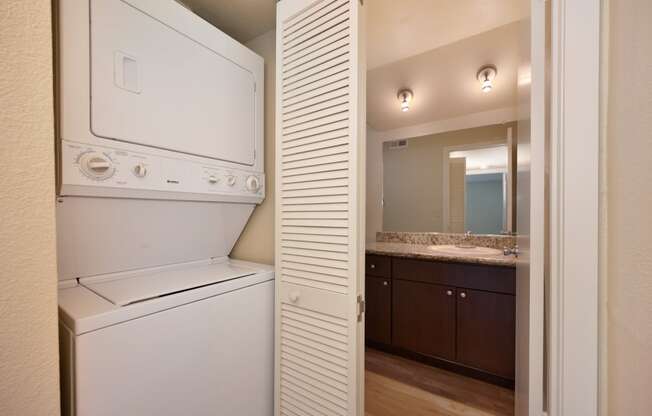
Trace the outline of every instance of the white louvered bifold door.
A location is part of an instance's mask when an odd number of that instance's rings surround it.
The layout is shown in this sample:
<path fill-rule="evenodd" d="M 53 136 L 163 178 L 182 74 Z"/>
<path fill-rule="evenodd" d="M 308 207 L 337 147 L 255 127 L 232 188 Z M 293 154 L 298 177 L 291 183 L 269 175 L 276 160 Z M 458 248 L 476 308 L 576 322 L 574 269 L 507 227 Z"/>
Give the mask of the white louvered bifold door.
<path fill-rule="evenodd" d="M 359 298 L 363 294 L 364 206 L 364 71 L 361 56 L 361 6 L 358 0 L 281 0 L 277 5 L 276 120 L 276 350 L 275 411 L 277 416 L 339 416 L 363 414 L 363 321 L 359 315 Z"/>

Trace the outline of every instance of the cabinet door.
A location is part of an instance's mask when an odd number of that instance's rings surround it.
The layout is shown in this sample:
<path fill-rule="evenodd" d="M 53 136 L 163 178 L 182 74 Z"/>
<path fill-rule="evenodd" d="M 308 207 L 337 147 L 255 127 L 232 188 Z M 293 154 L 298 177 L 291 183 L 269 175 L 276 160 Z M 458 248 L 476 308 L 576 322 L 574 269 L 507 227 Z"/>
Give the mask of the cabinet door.
<path fill-rule="evenodd" d="M 372 255 L 366 255 L 365 267 L 365 271 L 366 275 L 368 275 L 387 278 L 391 277 L 391 258 L 386 256 Z"/>
<path fill-rule="evenodd" d="M 365 332 L 367 340 L 388 345 L 391 344 L 391 282 L 389 279 L 367 276 L 365 289 L 366 295 L 366 311 Z"/>
<path fill-rule="evenodd" d="M 455 288 L 446 286 L 400 280 L 393 280 L 393 345 L 412 351 L 428 355 L 452 360 L 455 359 Z"/>
<path fill-rule="evenodd" d="M 510 379 L 514 379 L 515 363 L 515 297 L 510 295 L 464 289 L 458 289 L 457 298 L 457 362 Z"/>

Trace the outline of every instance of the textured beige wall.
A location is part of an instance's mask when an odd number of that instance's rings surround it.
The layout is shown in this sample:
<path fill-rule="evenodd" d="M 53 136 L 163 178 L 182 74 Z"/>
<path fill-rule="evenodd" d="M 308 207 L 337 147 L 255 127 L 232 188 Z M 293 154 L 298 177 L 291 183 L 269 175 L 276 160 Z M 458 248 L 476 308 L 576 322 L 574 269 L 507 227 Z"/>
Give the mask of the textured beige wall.
<path fill-rule="evenodd" d="M 642 416 L 652 414 L 652 24 L 652 2 L 648 0 L 611 0 L 609 6 L 609 75 L 607 132 L 606 143 L 607 171 L 607 243 L 607 286 L 608 304 L 606 316 L 607 336 L 607 363 L 608 415 Z"/>
<path fill-rule="evenodd" d="M 52 83 L 51 4 L 50 0 L 3 0 L 0 4 L 0 228 L 0 415 L 32 416 L 57 415 L 59 411 L 57 333 L 57 310 L 54 202 L 54 156 Z"/>
<path fill-rule="evenodd" d="M 443 212 L 442 203 L 443 181 L 443 147 L 489 142 L 506 141 L 508 127 L 516 128 L 515 122 L 502 125 L 495 125 L 436 134 L 410 139 L 408 148 L 399 150 L 383 150 L 383 165 L 382 163 L 384 205 L 383 210 L 383 231 L 442 231 Z"/>
<path fill-rule="evenodd" d="M 256 208 L 245 229 L 236 244 L 231 254 L 233 258 L 270 264 L 274 264 L 274 197 L 275 175 L 275 31 L 272 30 L 247 43 L 248 47 L 265 59 L 265 95 L 264 134 L 265 154 L 264 158 L 266 178 L 266 197 L 263 203 Z"/>

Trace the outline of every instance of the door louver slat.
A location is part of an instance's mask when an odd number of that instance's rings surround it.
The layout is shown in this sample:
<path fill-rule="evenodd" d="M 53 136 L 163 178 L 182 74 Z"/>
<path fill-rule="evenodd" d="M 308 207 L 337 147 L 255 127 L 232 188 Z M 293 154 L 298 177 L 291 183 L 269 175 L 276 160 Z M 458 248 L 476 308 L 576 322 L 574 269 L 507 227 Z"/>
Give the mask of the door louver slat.
<path fill-rule="evenodd" d="M 313 97 L 320 97 L 330 93 L 335 94 L 348 86 L 348 80 L 345 78 L 333 82 L 320 84 L 320 85 L 311 84 L 314 89 L 295 95 L 290 98 L 284 98 L 284 105 L 288 107 L 301 104 Z"/>
<path fill-rule="evenodd" d="M 312 377 L 300 371 L 295 370 L 292 366 L 288 366 L 282 370 L 283 375 L 295 378 L 302 381 L 304 383 L 314 386 L 323 391 L 327 393 L 333 397 L 339 398 L 345 400 L 346 396 L 346 392 L 338 389 L 321 380 Z"/>
<path fill-rule="evenodd" d="M 287 177 L 281 178 L 282 179 L 281 183 L 284 185 L 289 184 L 301 183 L 310 182 L 318 180 L 331 179 L 339 179 L 346 178 L 346 171 L 342 170 L 332 170 L 330 171 L 314 173 L 311 175 L 295 175 Z M 347 207 L 339 207 L 345 210 Z"/>
<path fill-rule="evenodd" d="M 321 173 L 338 171 L 347 169 L 347 162 L 337 162 L 335 163 L 323 163 L 323 164 L 291 169 L 292 170 L 286 169 L 281 172 L 281 176 L 284 178 L 297 177 L 297 176 L 304 177 L 312 173 Z"/>
<path fill-rule="evenodd" d="M 323 109 L 315 110 L 301 115 L 296 115 L 292 117 L 285 120 L 284 121 L 286 127 L 290 127 L 301 124 L 307 123 L 311 121 L 320 119 L 320 118 L 340 113 L 347 113 L 347 108 L 345 104 L 336 104 L 330 106 Z"/>
<path fill-rule="evenodd" d="M 286 62 L 286 66 L 284 74 L 294 71 L 294 72 L 301 71 L 307 65 L 311 63 L 328 60 L 327 56 L 334 51 L 341 50 L 348 45 L 348 40 L 345 36 L 337 40 L 337 36 L 332 39 L 326 39 L 324 43 L 320 48 L 312 49 L 306 54 L 297 54 L 293 60 Z"/>
<path fill-rule="evenodd" d="M 314 23 L 326 15 L 339 8 L 346 5 L 346 0 L 331 0 L 326 2 L 311 12 L 304 15 L 303 19 L 295 24 L 289 24 L 284 32 L 283 37 L 284 40 L 298 33 L 303 33 L 311 28 L 314 28 Z"/>
<path fill-rule="evenodd" d="M 288 134 L 298 133 L 306 131 L 312 131 L 317 127 L 333 125 L 335 123 L 348 120 L 348 113 L 345 111 L 330 115 L 326 115 L 319 118 L 308 121 L 303 123 L 293 124 L 292 126 L 288 126 L 284 129 L 284 133 Z"/>
<path fill-rule="evenodd" d="M 286 229 L 281 235 L 282 242 L 283 241 L 314 242 L 321 242 L 331 244 L 339 244 L 347 248 L 346 245 L 347 242 L 346 237 L 318 234 L 320 235 L 310 234 L 299 234 L 293 233 Z"/>
<path fill-rule="evenodd" d="M 288 96 L 292 96 L 298 89 L 302 88 L 313 89 L 311 85 L 322 81 L 325 83 L 330 83 L 334 77 L 335 78 L 339 79 L 348 72 L 348 67 L 346 60 L 345 62 L 329 67 L 321 72 L 308 77 L 306 77 L 291 83 L 287 83 L 284 87 L 284 93 Z"/>
<path fill-rule="evenodd" d="M 324 71 L 334 67 L 349 63 L 350 56 L 347 51 L 341 54 L 332 56 L 330 60 L 324 62 L 319 65 L 314 66 L 305 69 L 301 72 L 290 76 L 284 74 L 283 81 L 283 87 L 291 86 L 295 86 L 295 84 L 317 75 L 322 79 L 324 75 Z"/>
<path fill-rule="evenodd" d="M 284 48 L 286 51 L 290 52 L 298 46 L 314 38 L 319 37 L 320 34 L 332 28 L 342 24 L 347 24 L 349 19 L 348 12 L 348 7 L 343 7 L 333 11 L 328 14 L 321 17 L 311 25 L 305 26 L 309 29 L 296 31 L 284 36 L 283 42 Z"/>
<path fill-rule="evenodd" d="M 286 218 L 295 219 L 347 219 L 347 211 L 328 211 L 324 210 L 315 212 L 313 211 L 295 211 L 287 212 L 284 214 Z"/>

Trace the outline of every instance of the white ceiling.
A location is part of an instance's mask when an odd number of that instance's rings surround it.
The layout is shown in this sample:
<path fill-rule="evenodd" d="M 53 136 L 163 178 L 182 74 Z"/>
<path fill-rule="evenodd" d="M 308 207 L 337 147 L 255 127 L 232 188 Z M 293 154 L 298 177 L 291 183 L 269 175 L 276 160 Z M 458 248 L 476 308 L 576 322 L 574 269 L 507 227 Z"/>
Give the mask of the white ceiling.
<path fill-rule="evenodd" d="M 527 0 L 367 0 L 367 62 L 369 70 L 367 88 L 368 123 L 377 130 L 387 130 L 456 117 L 473 113 L 513 106 L 516 98 L 516 76 L 517 24 L 512 23 L 525 17 L 529 11 Z M 274 28 L 276 0 L 178 0 L 202 17 L 239 41 L 244 43 Z M 480 65 L 491 63 L 499 67 L 494 90 L 491 94 L 481 94 L 475 75 Z M 411 88 L 416 95 L 411 109 L 408 113 L 398 112 L 397 90 L 403 87 Z"/>
<path fill-rule="evenodd" d="M 386 64 L 434 49 L 524 18 L 529 12 L 529 0 L 369 0 L 364 3 L 367 8 L 367 65 L 370 70 Z"/>
<path fill-rule="evenodd" d="M 368 0 L 364 3 L 367 10 L 367 64 L 370 69 L 411 56 L 416 55 L 523 18 L 528 14 L 528 0 Z M 276 0 L 177 0 L 220 29 L 241 42 L 246 42 L 274 28 L 275 20 Z"/>
<path fill-rule="evenodd" d="M 381 131 L 416 125 L 514 106 L 517 98 L 518 39 L 520 24 L 516 22 L 492 30 L 439 48 L 434 50 L 371 70 L 367 75 L 367 122 L 373 129 Z M 484 64 L 494 64 L 498 72 L 492 92 L 483 94 L 476 78 L 477 70 Z M 401 112 L 397 92 L 403 88 L 409 88 L 415 93 L 409 112 Z"/>
<path fill-rule="evenodd" d="M 177 0 L 209 22 L 240 42 L 244 43 L 275 28 L 276 0 Z"/>

